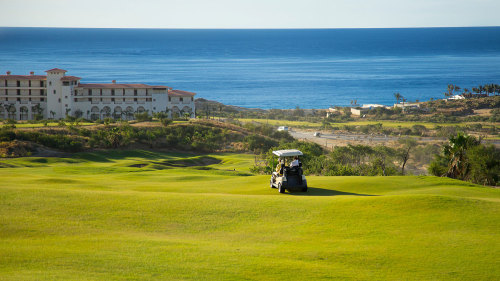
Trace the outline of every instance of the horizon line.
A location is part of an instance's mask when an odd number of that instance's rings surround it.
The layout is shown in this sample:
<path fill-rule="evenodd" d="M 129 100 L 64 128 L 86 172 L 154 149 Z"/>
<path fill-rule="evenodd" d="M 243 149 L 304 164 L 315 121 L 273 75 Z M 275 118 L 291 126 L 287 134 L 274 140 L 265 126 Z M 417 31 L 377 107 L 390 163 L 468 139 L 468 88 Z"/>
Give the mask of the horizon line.
<path fill-rule="evenodd" d="M 477 25 L 473 26 L 425 26 L 403 27 L 279 27 L 273 28 L 275 27 L 251 27 L 229 28 L 205 27 L 74 27 L 52 26 L 0 26 L 0 28 L 43 28 L 66 29 L 157 29 L 180 30 L 316 30 L 339 29 L 422 29 L 445 28 L 485 28 L 500 27 L 500 25 Z"/>

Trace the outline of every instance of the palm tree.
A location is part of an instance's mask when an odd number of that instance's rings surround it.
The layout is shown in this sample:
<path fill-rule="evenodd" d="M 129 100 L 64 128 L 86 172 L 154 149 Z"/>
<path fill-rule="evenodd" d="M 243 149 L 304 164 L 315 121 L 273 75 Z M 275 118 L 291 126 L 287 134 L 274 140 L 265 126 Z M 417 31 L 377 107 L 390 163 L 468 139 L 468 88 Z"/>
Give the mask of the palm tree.
<path fill-rule="evenodd" d="M 110 108 L 106 106 L 106 107 L 103 108 L 102 112 L 103 112 L 105 117 L 109 117 L 111 113 L 111 109 Z"/>
<path fill-rule="evenodd" d="M 455 94 L 453 93 L 456 92 L 460 91 L 461 88 L 459 86 L 451 84 L 448 84 L 447 90 L 448 91 L 443 94 L 447 97 L 451 97 Z"/>
<path fill-rule="evenodd" d="M 494 84 L 494 93 L 495 95 L 500 94 L 500 85 L 496 84 Z"/>
<path fill-rule="evenodd" d="M 20 108 L 21 115 L 21 119 L 23 119 L 24 116 L 27 116 L 28 110 L 27 108 L 23 106 L 23 107 Z"/>
<path fill-rule="evenodd" d="M 397 102 L 398 104 L 400 99 L 401 101 L 402 96 L 399 92 L 395 93 L 394 94 L 395 99 L 396 97 Z"/>
<path fill-rule="evenodd" d="M 76 109 L 78 110 L 75 110 L 74 115 L 77 119 L 78 118 L 82 117 L 83 113 L 80 109 Z"/>
<path fill-rule="evenodd" d="M 481 85 L 479 86 L 478 87 L 478 91 L 481 96 L 484 91 L 485 90 L 483 86 Z"/>
<path fill-rule="evenodd" d="M 454 178 L 463 180 L 467 178 L 469 171 L 469 165 L 467 155 L 467 150 L 480 144 L 481 140 L 477 139 L 473 136 L 465 135 L 461 133 L 458 133 L 457 136 L 451 136 L 449 139 L 449 144 L 445 145 L 443 150 L 444 154 L 448 161 L 448 170 L 445 175 L 450 178 Z"/>
<path fill-rule="evenodd" d="M 165 113 L 167 117 L 168 118 L 170 110 L 168 107 L 167 107 L 164 112 L 165 112 Z"/>
<path fill-rule="evenodd" d="M 35 115 L 35 119 L 41 119 L 43 118 L 42 114 L 43 110 L 40 104 L 35 104 L 37 105 L 31 107 L 33 113 L 34 111 Z"/>
<path fill-rule="evenodd" d="M 126 116 L 127 120 L 131 119 L 131 118 L 133 115 L 133 110 L 132 110 L 129 108 L 128 107 L 125 111 Z"/>

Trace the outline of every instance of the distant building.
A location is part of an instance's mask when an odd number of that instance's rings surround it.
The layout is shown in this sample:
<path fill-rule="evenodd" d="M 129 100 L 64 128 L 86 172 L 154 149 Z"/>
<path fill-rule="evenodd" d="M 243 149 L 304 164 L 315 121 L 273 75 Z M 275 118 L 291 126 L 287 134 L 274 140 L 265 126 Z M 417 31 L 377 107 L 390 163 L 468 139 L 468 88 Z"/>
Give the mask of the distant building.
<path fill-rule="evenodd" d="M 379 104 L 363 104 L 362 107 L 363 108 L 371 109 L 378 108 L 387 108 L 387 106 Z"/>
<path fill-rule="evenodd" d="M 118 84 L 114 81 L 108 84 L 80 84 L 81 77 L 66 76 L 66 70 L 55 68 L 46 71 L 48 75 L 35 75 L 33 71 L 28 75 L 13 75 L 8 71 L 6 75 L 0 75 L 0 118 L 10 118 L 18 120 L 25 120 L 34 119 L 38 113 L 45 119 L 60 119 L 68 115 L 95 120 L 107 117 L 118 119 L 133 119 L 134 113 L 139 113 L 147 111 L 151 113 L 160 112 L 168 112 L 169 116 L 180 116 L 188 113 L 191 118 L 195 117 L 194 93 L 172 89 L 166 86 L 139 84 Z"/>
<path fill-rule="evenodd" d="M 394 108 L 406 108 L 404 109 L 419 108 L 420 106 L 420 104 L 418 103 L 396 103 L 398 104 L 394 104 Z"/>
<path fill-rule="evenodd" d="M 364 115 L 369 112 L 370 109 L 368 108 L 364 108 L 359 107 L 355 108 L 351 108 L 351 114 L 355 116 L 360 116 Z"/>

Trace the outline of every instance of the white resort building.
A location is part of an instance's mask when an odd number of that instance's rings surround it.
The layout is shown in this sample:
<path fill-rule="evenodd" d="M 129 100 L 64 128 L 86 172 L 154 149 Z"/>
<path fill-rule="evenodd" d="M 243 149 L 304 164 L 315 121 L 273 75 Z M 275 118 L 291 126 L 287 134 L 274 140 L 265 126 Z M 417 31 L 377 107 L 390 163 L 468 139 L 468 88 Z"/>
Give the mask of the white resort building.
<path fill-rule="evenodd" d="M 28 75 L 11 75 L 10 70 L 4 75 L 0 75 L 0 119 L 33 120 L 37 115 L 44 119 L 60 119 L 69 115 L 94 120 L 109 117 L 117 119 L 133 119 L 135 113 L 147 112 L 151 113 L 166 112 L 170 117 L 177 116 L 186 116 L 195 117 L 195 106 L 194 99 L 195 93 L 177 90 L 164 86 L 140 84 L 119 84 L 114 81 L 108 84 L 80 84 L 81 77 L 66 76 L 66 70 L 56 68 L 45 71 L 48 75 L 35 75 L 33 71 Z"/>

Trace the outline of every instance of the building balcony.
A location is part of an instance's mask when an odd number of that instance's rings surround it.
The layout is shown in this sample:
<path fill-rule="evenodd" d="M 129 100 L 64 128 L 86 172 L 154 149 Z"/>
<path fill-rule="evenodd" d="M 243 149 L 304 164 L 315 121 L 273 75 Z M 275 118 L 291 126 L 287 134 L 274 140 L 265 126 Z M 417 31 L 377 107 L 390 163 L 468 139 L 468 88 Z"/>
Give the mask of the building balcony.
<path fill-rule="evenodd" d="M 0 94 L 0 98 L 44 98 L 47 96 L 45 95 L 10 95 Z"/>
<path fill-rule="evenodd" d="M 37 87 L 31 86 L 32 87 L 26 86 L 27 87 L 21 86 L 22 87 L 12 86 L 0 86 L 0 90 L 18 90 L 16 89 L 23 90 L 46 90 L 46 87 L 42 87 L 38 86 Z"/>

